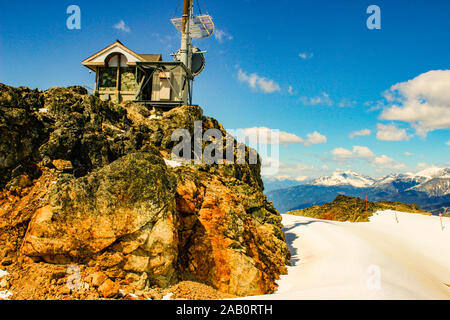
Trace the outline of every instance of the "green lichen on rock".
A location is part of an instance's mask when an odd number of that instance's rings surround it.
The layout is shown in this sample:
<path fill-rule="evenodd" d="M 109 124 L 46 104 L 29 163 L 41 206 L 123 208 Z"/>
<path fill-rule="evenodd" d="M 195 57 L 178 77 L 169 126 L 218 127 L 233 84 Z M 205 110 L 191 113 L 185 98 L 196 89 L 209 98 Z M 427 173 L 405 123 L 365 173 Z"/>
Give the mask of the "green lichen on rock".
<path fill-rule="evenodd" d="M 172 133 L 178 129 L 185 129 L 194 137 L 195 122 L 201 121 L 201 134 L 210 129 L 218 129 L 226 137 L 226 131 L 218 121 L 203 115 L 203 110 L 197 106 L 183 106 L 155 115 L 154 111 L 137 104 L 112 104 L 91 95 L 82 87 L 52 88 L 44 92 L 0 85 L 0 208 L 0 246 L 9 239 L 15 239 L 12 249 L 18 257 L 23 255 L 52 264 L 74 264 L 87 265 L 112 275 L 116 283 L 134 288 L 157 286 L 164 288 L 181 280 L 196 280 L 233 295 L 254 295 L 274 292 L 280 274 L 285 273 L 290 254 L 282 231 L 281 216 L 266 199 L 260 174 L 261 158 L 254 164 L 249 164 L 249 154 L 256 152 L 245 146 L 246 162 L 238 164 L 187 165 L 175 168 L 168 167 L 165 160 L 171 159 L 171 151 L 178 141 L 172 141 Z M 237 142 L 231 137 L 233 147 L 237 147 Z M 202 141 L 203 147 L 211 143 Z"/>

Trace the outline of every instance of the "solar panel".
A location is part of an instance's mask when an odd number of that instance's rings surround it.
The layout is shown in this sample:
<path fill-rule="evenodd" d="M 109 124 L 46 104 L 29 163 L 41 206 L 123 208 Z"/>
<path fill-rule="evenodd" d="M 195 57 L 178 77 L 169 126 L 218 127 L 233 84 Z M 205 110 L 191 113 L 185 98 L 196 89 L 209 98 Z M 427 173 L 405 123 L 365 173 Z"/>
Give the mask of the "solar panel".
<path fill-rule="evenodd" d="M 214 34 L 215 28 L 213 21 L 211 16 L 207 15 L 196 16 L 191 18 L 190 23 L 190 32 L 192 38 L 205 38 L 209 37 Z M 182 33 L 182 18 L 174 18 L 170 20 L 174 26 Z"/>

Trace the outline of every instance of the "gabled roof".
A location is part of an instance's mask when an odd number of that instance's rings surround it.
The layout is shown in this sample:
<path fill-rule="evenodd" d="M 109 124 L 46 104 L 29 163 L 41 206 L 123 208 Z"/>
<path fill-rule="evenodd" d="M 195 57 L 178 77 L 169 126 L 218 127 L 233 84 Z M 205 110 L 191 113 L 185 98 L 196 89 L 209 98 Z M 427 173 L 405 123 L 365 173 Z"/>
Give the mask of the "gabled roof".
<path fill-rule="evenodd" d="M 82 64 L 90 69 L 95 71 L 95 67 L 105 66 L 105 61 L 108 56 L 114 53 L 120 53 L 126 56 L 129 65 L 133 65 L 137 62 L 155 62 L 162 61 L 162 54 L 138 54 L 131 50 L 125 46 L 118 40 L 117 41 L 100 51 L 81 62 Z"/>
<path fill-rule="evenodd" d="M 162 55 L 160 54 L 139 54 L 139 56 L 143 58 L 145 61 L 146 62 L 157 62 L 162 61 Z"/>

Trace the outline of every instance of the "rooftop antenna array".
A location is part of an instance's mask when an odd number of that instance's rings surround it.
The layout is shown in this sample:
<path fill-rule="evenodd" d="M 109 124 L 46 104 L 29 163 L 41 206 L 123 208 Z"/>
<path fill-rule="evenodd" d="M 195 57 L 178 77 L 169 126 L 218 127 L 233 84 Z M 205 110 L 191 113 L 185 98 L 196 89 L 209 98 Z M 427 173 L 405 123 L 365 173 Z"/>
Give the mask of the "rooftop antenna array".
<path fill-rule="evenodd" d="M 189 89 L 189 103 L 192 104 L 192 90 L 194 77 L 200 74 L 204 69 L 206 63 L 204 55 L 205 52 L 193 46 L 192 41 L 193 38 L 198 39 L 208 38 L 214 34 L 215 28 L 211 15 L 201 13 L 195 17 L 193 7 L 193 0 L 184 0 L 183 5 L 183 13 L 181 18 L 174 18 L 170 20 L 175 27 L 181 34 L 181 47 L 179 51 L 173 55 L 175 61 L 179 61 L 183 63 L 192 75 L 192 78 L 188 81 Z"/>

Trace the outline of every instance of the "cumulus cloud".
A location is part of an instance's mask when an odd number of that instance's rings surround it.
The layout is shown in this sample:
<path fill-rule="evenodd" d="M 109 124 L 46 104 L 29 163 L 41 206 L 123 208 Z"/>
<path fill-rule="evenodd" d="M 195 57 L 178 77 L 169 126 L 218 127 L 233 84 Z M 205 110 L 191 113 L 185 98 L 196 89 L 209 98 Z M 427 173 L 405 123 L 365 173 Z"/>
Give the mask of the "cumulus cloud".
<path fill-rule="evenodd" d="M 216 29 L 214 33 L 215 39 L 220 43 L 222 43 L 228 40 L 229 41 L 234 39 L 234 37 L 230 34 L 223 30 L 217 29 Z"/>
<path fill-rule="evenodd" d="M 128 33 L 132 31 L 131 30 L 126 24 L 123 19 L 122 21 L 121 19 L 121 21 L 114 25 L 114 28 L 121 31 Z"/>
<path fill-rule="evenodd" d="M 292 180 L 296 180 L 300 182 L 304 181 L 308 179 L 307 172 L 316 169 L 312 166 L 305 164 L 301 163 L 297 163 L 293 164 L 280 162 L 278 179 L 282 179 L 286 180 L 288 179 Z"/>
<path fill-rule="evenodd" d="M 243 134 L 248 138 L 254 141 L 258 141 L 259 144 L 275 145 L 278 144 L 284 145 L 297 144 L 302 144 L 306 146 L 327 143 L 327 138 L 323 135 L 316 131 L 312 133 L 308 134 L 306 140 L 294 134 L 282 131 L 272 129 L 265 127 L 254 127 L 252 128 L 248 128 L 242 129 Z"/>
<path fill-rule="evenodd" d="M 251 88 L 256 90 L 260 90 L 265 93 L 272 93 L 281 91 L 279 84 L 272 80 L 262 77 L 255 73 L 249 75 L 241 69 L 239 69 L 238 72 L 238 80 L 242 82 L 247 83 Z"/>
<path fill-rule="evenodd" d="M 353 152 L 347 149 L 343 148 L 336 148 L 331 152 L 334 157 L 334 159 L 338 161 L 342 160 L 346 160 L 352 158 L 353 158 Z"/>
<path fill-rule="evenodd" d="M 407 168 L 404 164 L 400 163 L 393 159 L 385 155 L 378 156 L 372 151 L 368 147 L 362 146 L 354 146 L 352 150 L 350 150 L 343 148 L 337 148 L 331 151 L 335 161 L 343 162 L 347 162 L 349 160 L 363 160 L 369 163 L 373 166 L 377 168 L 390 169 L 394 169 L 398 170 Z"/>
<path fill-rule="evenodd" d="M 335 160 L 339 161 L 351 159 L 363 159 L 374 158 L 375 154 L 367 147 L 361 146 L 354 146 L 352 151 L 344 148 L 337 148 L 333 150 L 331 152 L 334 157 Z"/>
<path fill-rule="evenodd" d="M 384 95 L 389 104 L 383 111 L 380 118 L 384 120 L 398 121 L 407 122 L 415 129 L 417 134 L 424 137 L 431 131 L 439 129 L 445 129 L 450 127 L 450 70 L 435 70 L 424 73 L 409 81 L 396 84 L 389 89 Z"/>
<path fill-rule="evenodd" d="M 304 142 L 304 145 L 307 146 L 312 145 L 323 144 L 327 142 L 327 140 L 326 136 L 323 135 L 316 131 L 315 132 L 308 134 L 307 133 L 307 138 Z"/>
<path fill-rule="evenodd" d="M 401 170 L 406 168 L 407 167 L 403 164 L 399 163 L 395 160 L 385 155 L 381 156 L 375 157 L 374 161 L 373 159 L 373 165 L 379 168 L 392 169 Z"/>
<path fill-rule="evenodd" d="M 299 57 L 304 60 L 306 60 L 310 59 L 314 57 L 314 54 L 313 53 L 303 52 L 301 53 L 299 53 Z"/>
<path fill-rule="evenodd" d="M 299 144 L 304 142 L 304 140 L 296 135 L 286 132 L 272 129 L 265 127 L 254 127 L 250 128 L 241 129 L 244 135 L 254 141 L 258 141 L 259 144 L 275 145 L 278 144 L 286 145 L 293 144 Z"/>
<path fill-rule="evenodd" d="M 446 145 L 450 146 L 450 140 L 446 142 Z"/>
<path fill-rule="evenodd" d="M 349 137 L 352 139 L 357 136 L 370 136 L 372 132 L 370 131 L 372 130 L 367 129 L 363 129 L 359 131 L 357 131 L 350 133 Z"/>
<path fill-rule="evenodd" d="M 395 125 L 388 125 L 378 124 L 377 126 L 378 130 L 377 135 L 377 139 L 383 141 L 401 141 L 408 140 L 413 136 L 408 134 L 407 133 L 405 129 L 400 129 Z"/>

